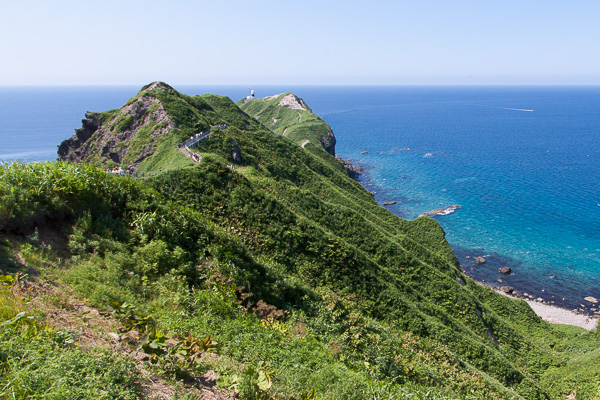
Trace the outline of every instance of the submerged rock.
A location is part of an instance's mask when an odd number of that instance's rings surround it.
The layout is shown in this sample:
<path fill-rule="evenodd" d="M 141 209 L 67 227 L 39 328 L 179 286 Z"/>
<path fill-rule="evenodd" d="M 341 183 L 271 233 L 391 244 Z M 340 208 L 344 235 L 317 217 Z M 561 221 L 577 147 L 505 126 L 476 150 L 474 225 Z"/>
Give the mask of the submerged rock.
<path fill-rule="evenodd" d="M 512 272 L 511 267 L 507 266 L 506 266 L 499 268 L 499 272 L 503 274 L 510 274 Z"/>

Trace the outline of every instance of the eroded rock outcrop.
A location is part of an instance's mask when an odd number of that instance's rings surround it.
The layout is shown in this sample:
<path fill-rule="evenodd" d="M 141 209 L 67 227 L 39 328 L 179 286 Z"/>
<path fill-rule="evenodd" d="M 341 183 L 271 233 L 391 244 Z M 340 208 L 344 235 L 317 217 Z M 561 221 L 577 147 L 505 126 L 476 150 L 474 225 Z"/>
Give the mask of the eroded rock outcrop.
<path fill-rule="evenodd" d="M 296 109 L 307 110 L 307 107 L 303 100 L 293 94 L 289 93 L 282 97 L 278 104 L 280 107 L 284 107 L 292 109 Z"/>
<path fill-rule="evenodd" d="M 58 150 L 58 157 L 63 160 L 74 162 L 92 162 L 99 157 L 111 161 L 132 171 L 136 170 L 139 163 L 155 152 L 157 146 L 156 139 L 177 127 L 175 123 L 166 111 L 160 100 L 153 94 L 153 90 L 173 90 L 170 86 L 161 82 L 156 82 L 144 87 L 134 99 L 120 109 L 99 114 L 91 112 L 86 113 L 86 119 L 82 120 L 82 127 L 75 130 L 75 135 L 61 143 Z"/>
<path fill-rule="evenodd" d="M 231 156 L 235 164 L 241 165 L 242 163 L 241 150 L 236 141 L 232 140 L 231 141 L 230 143 L 232 148 L 231 152 Z"/>

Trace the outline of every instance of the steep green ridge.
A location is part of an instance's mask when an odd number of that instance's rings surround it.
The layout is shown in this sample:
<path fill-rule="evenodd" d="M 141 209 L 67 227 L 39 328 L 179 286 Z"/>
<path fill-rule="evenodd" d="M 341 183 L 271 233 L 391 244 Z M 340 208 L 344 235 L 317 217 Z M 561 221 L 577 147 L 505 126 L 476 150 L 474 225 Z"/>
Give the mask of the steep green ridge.
<path fill-rule="evenodd" d="M 66 161 L 91 163 L 95 165 L 110 168 L 119 166 L 128 171 L 147 174 L 178 168 L 194 163 L 181 155 L 177 148 L 184 140 L 197 133 L 221 124 L 225 124 L 243 130 L 253 131 L 260 128 L 260 124 L 235 106 L 228 98 L 214 95 L 192 96 L 181 94 L 165 83 L 156 82 L 146 86 L 122 108 L 101 113 L 87 113 L 82 128 L 78 129 L 73 137 L 60 144 L 58 152 L 59 158 Z"/>
<path fill-rule="evenodd" d="M 291 93 L 285 93 L 258 99 L 242 99 L 236 103 L 241 109 L 261 122 L 266 127 L 272 131 L 283 136 L 300 145 L 311 143 L 321 147 L 331 155 L 335 155 L 335 137 L 329 125 L 316 115 L 312 111 L 303 100 Z"/>
<path fill-rule="evenodd" d="M 54 163 L 15 165 L 0 170 L 0 257 L 3 273 L 29 269 L 41 276 L 50 276 L 76 296 L 101 309 L 112 301 L 125 302 L 152 316 L 160 330 L 175 335 L 212 336 L 216 341 L 219 361 L 204 360 L 199 369 L 213 369 L 243 365 L 266 370 L 275 378 L 267 392 L 251 385 L 248 377 L 238 388 L 244 398 L 293 397 L 316 398 L 493 398 L 558 399 L 577 391 L 577 399 L 598 396 L 598 352 L 600 336 L 578 328 L 551 325 L 540 320 L 525 302 L 501 296 L 463 275 L 438 223 L 426 216 L 406 222 L 376 204 L 371 195 L 347 175 L 343 165 L 316 145 L 301 146 L 272 132 L 240 110 L 229 99 L 216 96 L 186 96 L 163 84 L 152 84 L 127 103 L 131 105 L 145 97 L 157 99 L 176 128 L 163 133 L 161 140 L 177 142 L 212 125 L 227 124 L 228 128 L 214 131 L 192 149 L 205 157 L 196 165 L 175 149 L 157 146 L 145 169 L 160 174 L 143 180 L 106 174 L 87 164 Z M 3 363 L 0 387 L 7 385 L 16 373 Z M 1 337 L 15 349 L 26 344 L 5 335 Z M 104 119 L 122 113 L 123 109 L 100 114 Z M 143 379 L 130 369 L 126 376 L 132 381 Z M 117 356 L 110 370 L 124 369 Z M 175 373 L 200 373 L 179 366 Z M 54 233 L 30 240 L 38 231 Z M 100 138 L 93 135 L 84 142 L 90 145 Z"/>

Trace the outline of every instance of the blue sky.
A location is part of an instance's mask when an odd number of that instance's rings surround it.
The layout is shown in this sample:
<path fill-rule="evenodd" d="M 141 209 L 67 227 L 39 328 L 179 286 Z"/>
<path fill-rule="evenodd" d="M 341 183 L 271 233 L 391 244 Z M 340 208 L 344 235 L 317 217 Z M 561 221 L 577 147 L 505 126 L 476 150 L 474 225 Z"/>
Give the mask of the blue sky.
<path fill-rule="evenodd" d="M 52 2 L 35 0 L 15 1 L 0 0 L 1 9 L 0 38 L 0 85 L 124 84 L 139 85 L 158 80 L 178 85 L 189 84 L 521 84 L 600 84 L 600 2 L 573 0 L 438 1 L 434 0 L 405 1 L 349 0 L 255 1 L 220 0 L 202 1 L 106 0 L 101 2 L 57 0 Z"/>

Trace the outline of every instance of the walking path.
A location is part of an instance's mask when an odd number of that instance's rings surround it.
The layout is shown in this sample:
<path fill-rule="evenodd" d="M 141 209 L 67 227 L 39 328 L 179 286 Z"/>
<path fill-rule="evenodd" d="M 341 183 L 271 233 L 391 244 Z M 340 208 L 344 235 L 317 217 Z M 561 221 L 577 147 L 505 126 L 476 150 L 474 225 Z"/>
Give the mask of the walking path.
<path fill-rule="evenodd" d="M 203 157 L 199 154 L 193 152 L 190 148 L 200 141 L 207 138 L 215 127 L 221 130 L 228 128 L 226 124 L 220 124 L 198 133 L 192 136 L 187 140 L 182 143 L 178 146 L 178 150 L 185 155 L 190 158 L 195 162 L 199 163 Z"/>

